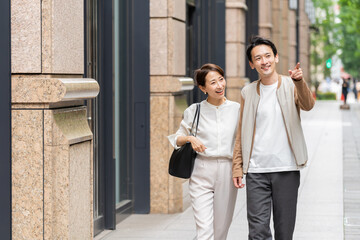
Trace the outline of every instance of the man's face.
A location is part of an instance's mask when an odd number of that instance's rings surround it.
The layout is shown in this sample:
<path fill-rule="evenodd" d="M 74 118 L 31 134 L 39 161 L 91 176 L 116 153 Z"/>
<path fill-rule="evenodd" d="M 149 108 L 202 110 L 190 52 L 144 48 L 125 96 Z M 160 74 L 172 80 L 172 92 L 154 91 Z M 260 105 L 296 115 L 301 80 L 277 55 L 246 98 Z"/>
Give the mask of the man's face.
<path fill-rule="evenodd" d="M 271 47 L 267 45 L 259 45 L 255 47 L 254 47 L 251 52 L 252 62 L 249 61 L 250 66 L 252 69 L 256 69 L 260 76 L 260 77 L 264 77 L 269 76 L 273 74 L 275 70 L 276 64 L 279 60 L 277 54 L 275 57 Z"/>

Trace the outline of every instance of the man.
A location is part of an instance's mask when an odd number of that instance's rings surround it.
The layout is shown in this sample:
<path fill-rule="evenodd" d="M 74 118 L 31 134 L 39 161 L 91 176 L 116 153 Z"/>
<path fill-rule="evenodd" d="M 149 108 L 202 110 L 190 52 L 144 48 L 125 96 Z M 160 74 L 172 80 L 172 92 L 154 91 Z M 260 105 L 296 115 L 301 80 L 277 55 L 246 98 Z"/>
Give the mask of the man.
<path fill-rule="evenodd" d="M 342 93 L 344 97 L 344 105 L 348 104 L 347 103 L 347 100 L 348 90 L 351 78 L 343 78 L 342 89 Z"/>
<path fill-rule="evenodd" d="M 270 224 L 271 208 L 273 212 L 273 216 L 275 235 L 276 240 L 291 240 L 295 225 L 298 190 L 300 182 L 300 169 L 306 165 L 308 159 L 306 146 L 300 121 L 300 110 L 311 110 L 315 102 L 309 89 L 303 77 L 299 62 L 293 70 L 289 70 L 289 76 L 279 75 L 276 71 L 276 65 L 279 61 L 276 46 L 270 41 L 260 37 L 253 37 L 247 48 L 247 55 L 251 68 L 258 72 L 260 79 L 244 87 L 241 93 L 241 108 L 239 125 L 233 154 L 233 177 L 234 185 L 238 188 L 243 187 L 242 176 L 246 173 L 247 210 L 249 229 L 249 240 L 268 240 L 272 239 Z"/>

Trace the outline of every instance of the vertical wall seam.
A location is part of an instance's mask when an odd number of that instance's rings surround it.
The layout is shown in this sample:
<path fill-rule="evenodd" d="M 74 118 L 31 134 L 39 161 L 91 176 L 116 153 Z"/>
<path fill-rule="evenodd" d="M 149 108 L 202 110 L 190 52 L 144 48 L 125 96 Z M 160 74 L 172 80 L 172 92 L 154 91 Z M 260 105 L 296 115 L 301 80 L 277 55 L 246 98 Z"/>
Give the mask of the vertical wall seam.
<path fill-rule="evenodd" d="M 43 44 L 42 40 L 43 34 L 42 35 L 43 31 L 43 23 L 42 25 L 43 20 L 42 13 L 42 5 L 43 1 L 41 0 L 40 1 L 40 30 L 41 28 L 40 33 L 40 50 L 41 48 L 40 57 L 40 74 L 44 73 L 43 72 Z"/>
<path fill-rule="evenodd" d="M 44 188 L 45 182 L 44 184 L 45 180 L 44 170 L 45 166 L 45 143 L 44 145 L 45 140 L 45 136 L 44 121 L 45 123 L 44 114 L 45 110 L 42 110 L 42 133 L 43 137 L 42 138 L 43 142 L 42 143 L 42 147 L 43 155 L 42 153 L 43 161 L 43 195 L 43 240 L 45 239 L 45 186 Z"/>
<path fill-rule="evenodd" d="M 9 167 L 10 173 L 9 171 L 10 181 L 10 191 L 9 202 L 10 200 L 9 213 L 10 217 L 9 222 L 9 235 L 12 240 L 12 233 L 13 229 L 12 222 L 13 224 L 12 217 L 12 211 L 13 203 L 12 205 L 13 200 L 12 191 L 12 181 L 13 177 L 12 172 L 12 162 L 13 164 L 12 153 L 13 149 L 12 144 L 13 140 L 12 135 L 12 116 L 13 118 L 12 109 L 12 103 L 11 98 L 12 94 L 11 89 L 12 83 L 11 78 L 12 74 L 11 53 L 11 7 L 11 0 L 9 4 L 8 14 L 9 14 L 8 18 L 9 20 L 8 24 L 9 29 L 8 34 L 9 34 L 8 39 L 9 43 L 8 47 L 9 51 L 9 64 L 8 62 L 9 68 L 9 87 L 8 89 L 10 93 L 9 106 L 9 116 L 10 120 L 9 122 L 10 128 L 9 145 L 10 151 L 9 155 L 10 159 Z"/>
<path fill-rule="evenodd" d="M 168 204 L 167 208 L 167 212 L 169 215 L 170 205 L 170 181 L 171 179 L 170 174 L 167 174 L 168 190 L 168 194 L 167 198 L 168 198 L 167 202 Z M 171 116 L 171 97 L 169 97 L 168 100 L 168 119 L 172 119 Z M 168 162 L 170 158 L 169 153 L 171 151 L 171 147 L 169 150 L 169 143 L 167 142 L 168 147 L 167 150 Z M 173 122 L 172 121 L 169 121 L 168 124 L 168 135 L 173 134 L 169 132 L 170 129 L 173 129 L 170 126 L 170 122 L 173 124 Z"/>

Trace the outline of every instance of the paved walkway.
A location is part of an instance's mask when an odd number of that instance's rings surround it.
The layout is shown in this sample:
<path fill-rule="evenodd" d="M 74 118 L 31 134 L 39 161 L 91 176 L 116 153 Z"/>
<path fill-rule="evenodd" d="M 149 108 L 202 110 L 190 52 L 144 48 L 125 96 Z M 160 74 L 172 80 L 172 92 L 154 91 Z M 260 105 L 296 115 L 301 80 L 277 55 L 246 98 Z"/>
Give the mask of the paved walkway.
<path fill-rule="evenodd" d="M 348 140 L 355 144 L 344 146 L 346 158 L 350 152 L 347 148 L 354 149 L 357 155 L 351 155 L 353 160 L 360 159 L 360 136 L 359 119 L 356 125 L 351 125 L 346 115 L 343 125 L 342 115 L 343 111 L 339 110 L 340 101 L 318 101 L 311 112 L 302 112 L 302 122 L 305 136 L 308 145 L 309 159 L 308 167 L 301 171 L 301 182 L 299 194 L 297 222 L 294 236 L 294 240 L 335 240 L 344 239 L 343 172 L 343 129 L 348 134 L 347 127 L 351 134 L 352 126 L 357 126 L 359 135 L 353 135 L 359 141 Z M 105 240 L 128 239 L 173 239 L 190 240 L 195 239 L 195 225 L 190 207 L 182 213 L 176 214 L 166 214 L 132 215 L 117 225 L 117 230 L 105 232 L 95 238 Z M 247 226 L 245 202 L 245 190 L 239 190 L 233 222 L 229 231 L 228 240 L 235 240 L 247 239 Z M 346 188 L 355 196 L 360 197 L 360 184 L 352 184 L 353 188 Z M 360 116 L 360 107 L 353 103 L 347 113 L 351 114 L 353 110 L 359 109 L 358 116 Z M 360 218 L 348 218 L 349 224 L 356 223 Z M 353 205 L 356 209 L 360 213 L 360 205 Z M 344 165 L 351 170 L 352 166 Z M 357 176 L 354 170 L 353 175 Z"/>
<path fill-rule="evenodd" d="M 360 239 L 360 104 L 350 104 L 350 110 L 343 110 L 343 131 L 344 135 L 343 148 L 344 180 L 344 231 L 346 240 L 356 239 Z"/>

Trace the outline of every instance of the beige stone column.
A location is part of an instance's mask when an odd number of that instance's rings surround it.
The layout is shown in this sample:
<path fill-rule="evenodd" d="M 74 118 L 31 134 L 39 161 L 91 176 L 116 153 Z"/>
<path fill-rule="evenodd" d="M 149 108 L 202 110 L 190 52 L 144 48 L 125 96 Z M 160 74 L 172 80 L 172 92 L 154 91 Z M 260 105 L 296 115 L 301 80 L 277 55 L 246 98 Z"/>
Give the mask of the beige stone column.
<path fill-rule="evenodd" d="M 296 64 L 296 49 L 298 44 L 296 38 L 296 10 L 288 10 L 288 33 L 289 31 L 288 40 L 288 46 L 289 56 L 287 65 L 287 69 L 293 69 Z"/>
<path fill-rule="evenodd" d="M 266 38 L 272 39 L 273 22 L 272 21 L 272 0 L 259 0 L 259 35 Z"/>
<path fill-rule="evenodd" d="M 42 74 L 83 74 L 84 68 L 84 8 L 83 10 L 84 0 L 67 0 L 66 4 L 61 0 L 42 0 L 41 8 L 42 14 Z"/>
<path fill-rule="evenodd" d="M 240 96 L 241 88 L 250 81 L 245 77 L 246 66 L 248 63 L 246 55 L 246 34 L 245 30 L 246 22 L 246 15 L 247 7 L 244 0 L 227 0 L 226 4 L 226 70 L 227 90 L 226 95 L 228 99 L 235 101 L 240 102 Z"/>
<path fill-rule="evenodd" d="M 84 66 L 84 44 L 83 0 L 68 0 L 66 5 L 62 0 L 25 1 L 17 0 L 11 0 L 11 38 L 12 70 L 12 74 L 83 74 Z"/>
<path fill-rule="evenodd" d="M 302 71 L 303 69 L 304 78 L 308 81 L 310 81 L 310 29 L 309 31 L 310 22 L 307 14 L 305 11 L 305 0 L 300 0 L 299 3 L 300 10 L 299 15 L 299 47 L 299 59 L 301 63 Z"/>
<path fill-rule="evenodd" d="M 83 0 L 69 0 L 65 3 L 61 0 L 26 1 L 16 0 L 11 0 L 11 21 L 12 87 L 11 91 L 12 99 L 12 239 L 93 239 L 93 180 L 92 151 L 93 147 L 92 134 L 89 128 L 84 103 L 84 99 L 95 98 L 99 91 L 99 86 L 94 79 L 82 79 L 84 68 L 84 17 Z"/>
<path fill-rule="evenodd" d="M 181 82 L 179 78 L 184 77 L 186 73 L 186 6 L 186 0 L 150 0 L 150 109 L 150 181 L 151 185 L 150 194 L 151 199 L 150 204 L 150 209 L 151 213 L 170 213 L 179 212 L 189 206 L 187 181 L 171 177 L 168 173 L 168 162 L 173 149 L 167 140 L 167 136 L 174 133 L 177 129 L 181 120 L 183 108 L 187 106 L 185 101 L 177 114 L 176 99 L 176 95 L 181 94 Z"/>
<path fill-rule="evenodd" d="M 290 57 L 296 56 L 296 52 L 294 56 L 289 50 L 289 39 L 292 35 L 293 37 L 297 36 L 292 34 L 289 30 L 289 8 L 288 1 L 287 1 L 283 3 L 283 7 L 281 13 L 282 20 L 281 31 L 281 45 L 277 46 L 282 55 L 280 59 L 280 66 L 279 73 L 281 74 L 288 75 L 288 71 L 290 62 Z"/>
<path fill-rule="evenodd" d="M 88 125 L 86 113 L 86 107 L 82 105 L 84 99 L 96 97 L 99 91 L 99 86 L 95 80 L 91 79 L 29 78 L 13 76 L 12 81 L 12 231 L 13 239 L 93 239 L 93 178 L 92 151 L 93 147 L 92 134 Z"/>
<path fill-rule="evenodd" d="M 288 75 L 288 70 L 293 68 L 296 63 L 296 49 L 297 45 L 296 40 L 296 10 L 289 10 L 289 1 L 287 0 L 283 1 L 279 0 L 273 0 L 273 23 L 274 27 L 273 34 L 273 39 L 278 49 L 279 57 L 279 63 L 277 66 L 277 71 L 282 74 Z"/>
<path fill-rule="evenodd" d="M 272 21 L 273 25 L 272 36 L 272 40 L 276 46 L 281 46 L 282 44 L 281 32 L 283 20 L 282 22 L 282 15 L 281 15 L 283 8 L 283 1 L 281 0 L 272 0 Z M 279 53 L 279 56 L 281 56 L 281 53 Z"/>
<path fill-rule="evenodd" d="M 286 44 L 286 40 L 285 42 L 282 35 L 287 33 L 285 32 L 284 34 L 283 30 L 283 25 L 286 24 L 284 18 L 284 14 L 285 8 L 289 7 L 287 6 L 288 2 L 287 1 L 277 0 L 273 0 L 272 3 L 272 12 L 273 10 L 272 19 L 273 24 L 272 39 L 273 41 L 278 50 L 279 59 L 279 63 L 277 65 L 277 72 L 282 74 L 286 74 L 288 63 L 287 64 L 288 58 L 288 51 L 284 50 L 284 44 Z"/>

